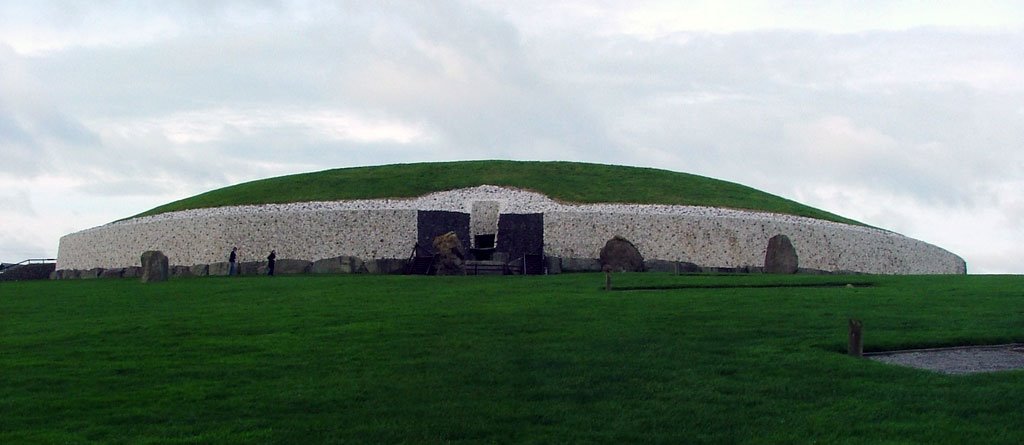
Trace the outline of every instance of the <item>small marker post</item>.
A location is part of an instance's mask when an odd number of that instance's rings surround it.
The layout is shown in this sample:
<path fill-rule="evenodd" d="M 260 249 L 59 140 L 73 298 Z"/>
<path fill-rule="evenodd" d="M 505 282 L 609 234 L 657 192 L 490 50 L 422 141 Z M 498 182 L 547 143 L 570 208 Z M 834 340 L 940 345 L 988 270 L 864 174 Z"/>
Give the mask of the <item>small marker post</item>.
<path fill-rule="evenodd" d="M 611 267 L 606 265 L 602 268 L 605 273 L 605 291 L 612 291 L 612 281 L 611 274 L 612 276 L 612 271 Z"/>
<path fill-rule="evenodd" d="M 863 357 L 863 339 L 862 335 L 863 325 L 862 321 L 850 318 L 849 321 L 848 350 L 848 354 L 855 357 Z"/>

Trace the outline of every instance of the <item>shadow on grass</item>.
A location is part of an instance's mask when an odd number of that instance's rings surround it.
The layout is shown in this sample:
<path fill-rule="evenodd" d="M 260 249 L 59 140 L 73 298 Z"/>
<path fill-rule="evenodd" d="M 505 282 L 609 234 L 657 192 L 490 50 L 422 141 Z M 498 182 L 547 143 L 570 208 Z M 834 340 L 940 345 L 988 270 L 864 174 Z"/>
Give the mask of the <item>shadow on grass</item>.
<path fill-rule="evenodd" d="M 765 289 L 788 288 L 835 288 L 850 287 L 865 288 L 874 287 L 875 283 L 863 282 L 856 283 L 840 282 L 826 282 L 822 283 L 794 283 L 772 284 L 681 284 L 659 285 L 635 286 L 617 286 L 612 288 L 613 291 L 653 291 L 668 290 L 691 289 Z"/>

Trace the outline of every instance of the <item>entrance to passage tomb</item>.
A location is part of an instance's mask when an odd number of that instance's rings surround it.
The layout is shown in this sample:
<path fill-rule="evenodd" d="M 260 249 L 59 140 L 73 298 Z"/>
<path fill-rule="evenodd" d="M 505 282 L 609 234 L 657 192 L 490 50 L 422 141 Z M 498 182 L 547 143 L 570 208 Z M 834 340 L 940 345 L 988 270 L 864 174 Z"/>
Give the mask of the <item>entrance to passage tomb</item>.
<path fill-rule="evenodd" d="M 532 214 L 503 214 L 499 217 L 497 247 L 502 252 L 506 252 L 510 261 L 521 262 L 523 273 L 528 274 L 544 274 L 544 216 L 541 212 Z"/>
<path fill-rule="evenodd" d="M 453 231 L 460 240 L 468 240 L 470 231 L 470 220 L 469 215 L 460 212 L 440 211 L 417 211 L 417 247 L 419 251 L 416 255 L 433 255 L 433 241 L 435 237 Z"/>
<path fill-rule="evenodd" d="M 494 247 L 494 238 L 498 232 L 498 224 L 500 208 L 500 202 L 496 201 L 473 201 L 470 206 L 470 233 L 473 245 L 470 247 L 477 248 L 483 248 Z M 484 243 L 490 242 L 492 246 L 480 245 L 477 244 L 478 241 Z"/>
<path fill-rule="evenodd" d="M 470 251 L 476 260 L 491 260 L 497 250 L 497 234 L 499 230 L 498 222 L 501 205 L 499 201 L 473 201 L 470 205 Z"/>

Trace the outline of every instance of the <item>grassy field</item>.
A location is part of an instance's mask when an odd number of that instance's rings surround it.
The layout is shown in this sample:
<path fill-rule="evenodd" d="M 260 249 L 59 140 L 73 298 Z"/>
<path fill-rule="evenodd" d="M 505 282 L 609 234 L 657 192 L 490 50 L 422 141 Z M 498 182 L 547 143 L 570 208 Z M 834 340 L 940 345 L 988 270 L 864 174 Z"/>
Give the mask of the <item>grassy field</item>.
<path fill-rule="evenodd" d="M 132 279 L 0 283 L 0 443 L 646 443 L 1024 443 L 1024 371 L 949 377 L 844 356 L 848 317 L 864 320 L 866 350 L 1024 341 L 1024 278 L 1016 276 L 856 277 L 808 276 L 677 276 L 650 273 L 615 275 L 616 287 L 708 286 L 685 289 L 602 291 L 602 274 L 519 277 L 300 276 L 179 279 L 145 286 Z M 867 287 L 813 287 L 848 282 Z"/>
<path fill-rule="evenodd" d="M 509 186 L 537 191 L 562 201 L 584 203 L 612 202 L 691 205 L 746 209 L 796 215 L 854 224 L 858 222 L 742 185 L 700 176 L 656 169 L 567 162 L 477 161 L 405 164 L 337 169 L 258 180 L 211 191 L 152 209 L 137 216 L 142 216 L 187 209 L 234 205 L 422 196 L 432 192 L 477 186 L 483 184 Z"/>

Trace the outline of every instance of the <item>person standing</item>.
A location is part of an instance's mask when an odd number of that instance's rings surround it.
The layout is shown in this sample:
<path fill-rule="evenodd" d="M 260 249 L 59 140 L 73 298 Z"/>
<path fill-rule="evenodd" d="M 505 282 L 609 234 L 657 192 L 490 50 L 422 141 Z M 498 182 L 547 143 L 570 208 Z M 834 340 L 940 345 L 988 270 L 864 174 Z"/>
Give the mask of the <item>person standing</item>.
<path fill-rule="evenodd" d="M 268 276 L 273 276 L 274 274 L 276 255 L 276 251 L 272 250 L 267 258 L 268 262 Z"/>
<path fill-rule="evenodd" d="M 237 256 L 236 252 L 238 247 L 233 247 L 230 253 L 229 258 L 229 276 L 237 275 L 238 272 L 237 267 Z"/>

